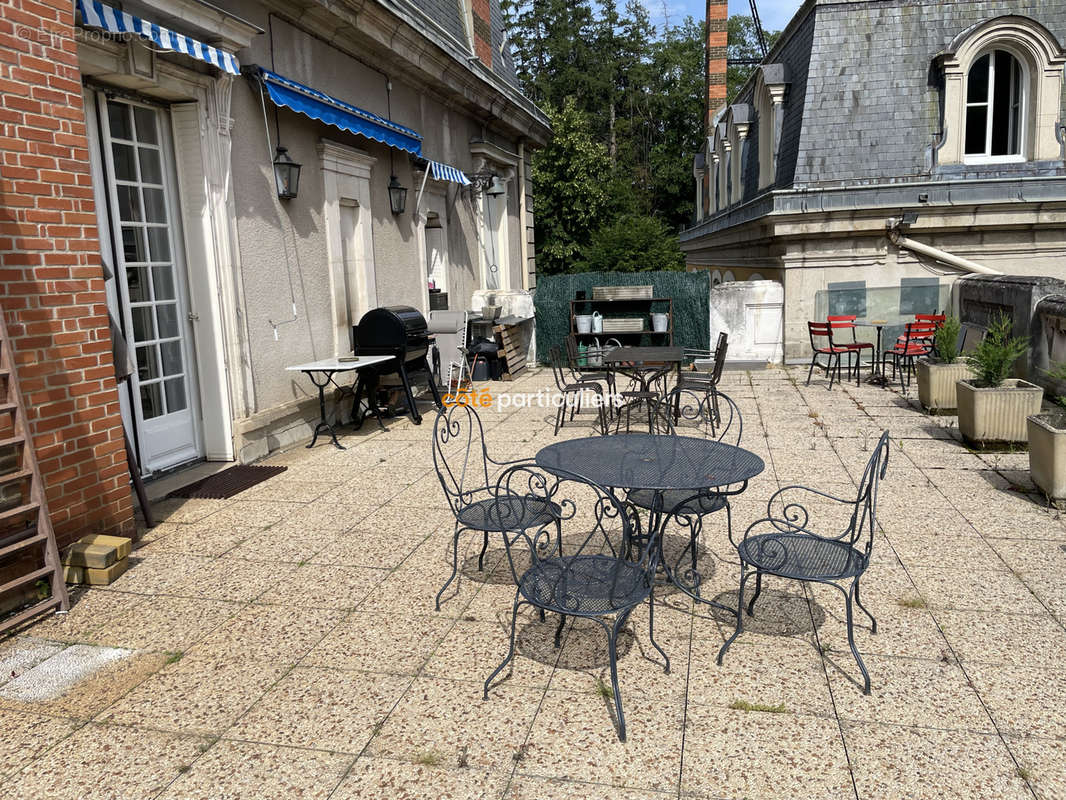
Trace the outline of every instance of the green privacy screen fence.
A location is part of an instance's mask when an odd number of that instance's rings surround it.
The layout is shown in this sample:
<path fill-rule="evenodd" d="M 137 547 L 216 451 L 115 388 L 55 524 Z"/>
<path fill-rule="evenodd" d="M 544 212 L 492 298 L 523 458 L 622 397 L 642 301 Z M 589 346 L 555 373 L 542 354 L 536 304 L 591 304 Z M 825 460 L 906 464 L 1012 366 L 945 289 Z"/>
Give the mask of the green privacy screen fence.
<path fill-rule="evenodd" d="M 537 359 L 546 364 L 549 349 L 555 345 L 565 352 L 565 340 L 570 332 L 570 303 L 582 290 L 590 300 L 594 286 L 652 285 L 654 297 L 673 299 L 673 341 L 675 346 L 705 350 L 710 349 L 709 311 L 710 273 L 704 270 L 692 272 L 663 271 L 630 273 L 616 272 L 597 272 L 538 276 L 534 300 L 537 337 Z M 603 316 L 648 316 L 648 304 L 635 301 L 598 307 Z M 639 337 L 631 335 L 619 338 L 626 344 L 662 344 L 667 337 L 646 334 Z M 651 311 L 666 311 L 665 304 L 657 303 Z M 611 334 L 600 334 L 601 341 L 611 338 Z"/>

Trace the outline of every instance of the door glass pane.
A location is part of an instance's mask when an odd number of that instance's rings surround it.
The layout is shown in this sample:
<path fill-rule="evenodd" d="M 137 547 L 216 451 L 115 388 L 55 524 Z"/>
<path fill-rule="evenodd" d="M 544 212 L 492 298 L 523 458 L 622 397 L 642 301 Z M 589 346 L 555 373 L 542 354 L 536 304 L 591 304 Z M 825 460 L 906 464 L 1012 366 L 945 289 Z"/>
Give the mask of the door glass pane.
<path fill-rule="evenodd" d="M 163 414 L 162 399 L 159 383 L 151 383 L 146 385 L 142 384 L 140 387 L 140 396 L 142 411 L 142 416 L 146 420 L 159 416 Z"/>
<path fill-rule="evenodd" d="M 159 338 L 176 338 L 179 334 L 177 316 L 176 304 L 163 304 L 156 307 L 159 330 Z"/>
<path fill-rule="evenodd" d="M 129 106 L 124 103 L 109 101 L 107 104 L 108 120 L 110 133 L 112 138 L 131 140 L 133 137 Z"/>
<path fill-rule="evenodd" d="M 139 148 L 138 153 L 140 162 L 141 180 L 146 183 L 162 184 L 162 171 L 159 151 L 153 149 L 143 148 Z"/>
<path fill-rule="evenodd" d="M 135 181 L 138 179 L 136 167 L 134 160 L 134 147 L 130 145 L 115 143 L 112 147 L 113 160 L 116 179 L 126 181 Z"/>
<path fill-rule="evenodd" d="M 141 221 L 141 214 L 139 192 L 136 186 L 130 186 L 120 185 L 116 187 L 117 198 L 119 209 L 119 216 L 122 221 L 128 222 Z"/>
<path fill-rule="evenodd" d="M 173 278 L 173 268 L 170 265 L 153 267 L 153 281 L 156 300 L 171 300 L 175 299 L 175 290 Z"/>
<path fill-rule="evenodd" d="M 184 385 L 184 378 L 173 378 L 165 381 L 165 387 L 167 407 L 168 413 L 173 413 L 185 409 L 187 405 L 186 401 Z"/>
<path fill-rule="evenodd" d="M 143 229 L 138 226 L 123 226 L 122 231 L 123 256 L 126 262 L 143 262 L 147 260 L 144 239 Z"/>
<path fill-rule="evenodd" d="M 134 334 L 134 341 L 141 342 L 156 338 L 151 306 L 133 307 L 131 312 Z"/>
<path fill-rule="evenodd" d="M 164 342 L 160 345 L 162 360 L 162 368 L 163 374 L 169 376 L 178 375 L 183 373 L 183 369 L 181 347 L 180 341 L 172 341 L 168 342 Z"/>
<path fill-rule="evenodd" d="M 127 267 L 126 272 L 129 301 L 133 303 L 145 302 L 151 299 L 148 286 L 147 273 L 147 268 L 139 267 Z"/>
<path fill-rule="evenodd" d="M 150 108 L 139 106 L 134 106 L 133 111 L 136 127 L 137 141 L 144 143 L 158 144 L 157 119 L 156 112 Z"/>
<path fill-rule="evenodd" d="M 144 203 L 146 220 L 150 222 L 163 223 L 167 222 L 164 194 L 162 189 L 150 188 L 143 188 Z"/>
<path fill-rule="evenodd" d="M 158 358 L 158 346 L 154 345 L 141 346 L 136 348 L 138 372 L 138 379 L 142 381 L 146 381 L 160 377 Z"/>
<path fill-rule="evenodd" d="M 166 227 L 149 227 L 147 231 L 150 251 L 152 261 L 170 261 L 170 255 L 168 231 Z"/>

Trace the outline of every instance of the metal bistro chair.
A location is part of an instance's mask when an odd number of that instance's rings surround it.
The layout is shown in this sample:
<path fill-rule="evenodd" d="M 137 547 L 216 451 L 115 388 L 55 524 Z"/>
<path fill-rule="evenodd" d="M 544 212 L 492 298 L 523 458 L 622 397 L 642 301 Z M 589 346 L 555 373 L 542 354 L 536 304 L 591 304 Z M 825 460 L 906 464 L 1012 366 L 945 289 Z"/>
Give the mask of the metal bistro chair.
<path fill-rule="evenodd" d="M 864 350 L 870 350 L 870 364 L 871 376 L 874 373 L 877 361 L 877 357 L 875 353 L 876 347 L 874 343 L 866 341 L 858 341 L 856 334 L 857 327 L 855 323 L 858 315 L 830 315 L 826 319 L 835 336 L 837 331 L 846 331 L 850 329 L 851 333 L 849 342 L 847 335 L 841 337 L 845 340 L 839 342 L 834 338 L 834 343 L 839 346 L 855 352 L 856 356 L 855 371 L 857 384 L 861 383 L 861 357 Z"/>
<path fill-rule="evenodd" d="M 809 386 L 813 372 L 814 366 L 822 366 L 825 370 L 830 379 L 830 389 L 832 389 L 835 369 L 836 379 L 841 381 L 841 355 L 848 354 L 849 364 L 849 374 L 851 367 L 851 358 L 856 352 L 834 343 L 832 329 L 829 323 L 813 322 L 808 321 L 808 328 L 813 355 L 806 384 Z M 822 355 L 828 356 L 826 364 L 820 364 L 818 358 Z"/>
<path fill-rule="evenodd" d="M 728 349 L 728 334 L 722 330 L 719 334 L 713 356 L 713 363 L 710 371 L 682 371 L 677 386 L 703 392 L 715 398 L 715 409 L 717 413 L 716 393 L 725 365 Z M 711 354 L 704 351 L 685 349 L 684 354 L 686 358 L 701 359 Z M 675 407 L 675 418 L 679 417 Z"/>
<path fill-rule="evenodd" d="M 905 324 L 905 332 L 890 349 L 884 351 L 882 358 L 882 375 L 890 357 L 893 365 L 893 379 L 898 378 L 904 390 L 909 388 L 910 376 L 914 372 L 917 359 L 929 355 L 932 351 L 937 325 L 931 322 L 913 322 Z"/>
<path fill-rule="evenodd" d="M 638 412 L 638 419 L 646 420 L 646 431 L 651 434 L 673 434 L 673 427 L 670 410 L 661 403 L 667 392 L 666 386 L 669 374 L 676 368 L 671 364 L 657 366 L 635 367 L 622 367 L 633 371 L 621 373 L 633 379 L 634 386 L 629 389 L 619 392 L 617 396 L 623 401 L 615 416 L 614 434 L 622 433 L 623 417 L 625 425 L 624 433 L 631 433 L 633 412 Z"/>
<path fill-rule="evenodd" d="M 477 568 L 482 571 L 490 533 L 503 533 L 495 521 L 507 515 L 510 527 L 523 525 L 532 529 L 559 523 L 560 508 L 547 502 L 538 506 L 535 502 L 502 494 L 490 480 L 489 471 L 518 464 L 524 460 L 498 461 L 488 456 L 481 421 L 475 410 L 469 405 L 456 405 L 440 410 L 435 423 L 433 442 L 433 456 L 436 472 L 456 521 L 453 537 L 453 566 L 451 574 L 436 596 L 436 611 L 440 610 L 441 597 L 455 578 L 458 570 L 458 545 L 461 533 L 482 531 L 483 541 Z"/>
<path fill-rule="evenodd" d="M 638 489 L 628 492 L 626 500 L 656 518 L 649 520 L 649 529 L 661 529 L 663 515 L 689 531 L 689 545 L 666 565 L 677 580 L 685 580 L 687 575 L 692 576 L 692 591 L 698 591 L 698 539 L 702 529 L 703 518 L 713 513 L 725 510 L 727 530 L 732 539 L 731 508 L 726 495 L 722 492 L 706 491 L 671 490 L 662 493 L 662 508 L 655 508 L 656 494 L 653 490 Z M 677 412 L 676 434 L 712 439 L 739 447 L 743 431 L 742 416 L 734 400 L 720 391 L 713 396 L 682 387 L 675 387 L 663 401 L 666 416 Z M 687 555 L 690 560 L 691 572 L 680 566 Z"/>
<path fill-rule="evenodd" d="M 760 594 L 764 575 L 806 582 L 825 583 L 838 589 L 845 595 L 848 644 L 864 678 L 864 694 L 870 693 L 870 677 L 854 641 L 853 602 L 870 618 L 872 634 L 877 632 L 877 621 L 862 604 L 859 595 L 859 582 L 869 565 L 876 526 L 875 512 L 879 484 L 886 474 L 889 452 L 889 433 L 885 430 L 867 464 L 855 500 L 841 499 L 807 487 L 787 486 L 772 495 L 767 506 L 767 517 L 752 524 L 739 542 L 733 542 L 741 559 L 741 575 L 738 596 L 736 629 L 720 650 L 717 661 L 720 666 L 726 651 L 743 630 L 744 590 L 747 581 L 753 573 L 756 578 L 755 592 L 747 606 L 747 614 L 753 616 L 755 603 Z M 815 521 L 799 497 L 793 499 L 791 493 L 805 492 L 816 502 L 822 503 L 827 499 L 836 503 L 852 506 L 849 523 L 840 533 L 815 532 Z"/>
<path fill-rule="evenodd" d="M 517 586 L 513 607 L 509 649 L 503 661 L 484 683 L 485 700 L 492 682 L 514 657 L 518 610 L 525 605 L 561 616 L 554 639 L 557 648 L 567 616 L 597 621 L 607 634 L 610 671 L 620 741 L 626 741 L 626 727 L 617 672 L 617 638 L 634 609 L 646 601 L 649 605 L 649 639 L 665 660 L 664 671 L 669 672 L 669 657 L 654 639 L 654 611 L 653 592 L 657 561 L 657 547 L 643 548 L 639 559 L 631 561 L 632 511 L 607 490 L 577 475 L 555 470 L 550 477 L 529 467 L 517 466 L 505 472 L 498 485 L 498 495 L 507 501 L 497 508 L 512 515 L 513 526 L 505 516 L 495 523 L 508 531 L 504 538 L 508 560 Z M 562 507 L 567 537 L 552 543 L 552 531 L 547 525 L 536 531 L 522 522 L 544 506 Z M 518 495 L 532 510 L 509 502 Z M 578 502 L 566 496 L 571 494 L 583 498 Z"/>
<path fill-rule="evenodd" d="M 562 395 L 562 401 L 558 407 L 553 435 L 557 435 L 560 428 L 566 423 L 566 407 L 570 407 L 570 422 L 574 420 L 575 413 L 580 411 L 582 395 L 586 392 L 591 392 L 597 396 L 600 431 L 606 435 L 608 428 L 606 405 L 607 401 L 603 387 L 599 382 L 581 380 L 575 381 L 567 379 L 564 362 L 558 347 L 551 347 L 549 351 L 549 360 L 557 389 Z M 576 400 L 569 400 L 572 396 Z"/>

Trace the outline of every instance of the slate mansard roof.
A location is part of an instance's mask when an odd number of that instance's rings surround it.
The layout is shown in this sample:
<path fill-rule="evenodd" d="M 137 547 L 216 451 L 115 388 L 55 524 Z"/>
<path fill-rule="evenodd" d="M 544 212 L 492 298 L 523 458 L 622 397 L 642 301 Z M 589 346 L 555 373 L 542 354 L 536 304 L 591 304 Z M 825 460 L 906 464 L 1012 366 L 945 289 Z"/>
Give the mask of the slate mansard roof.
<path fill-rule="evenodd" d="M 462 0 L 407 0 L 408 4 L 462 45 L 467 46 L 468 40 L 464 18 L 465 12 Z M 490 15 L 491 43 L 493 52 L 492 70 L 494 74 L 515 88 L 520 88 L 509 44 L 503 47 L 506 36 L 504 20 L 499 0 L 488 0 Z"/>
<path fill-rule="evenodd" d="M 1066 42 L 1066 0 L 806 0 L 766 59 L 766 64 L 783 65 L 790 81 L 784 105 L 774 189 L 856 186 L 883 183 L 993 177 L 1024 174 L 1066 175 L 1062 161 L 977 167 L 937 166 L 932 146 L 940 127 L 941 93 L 933 63 L 962 33 L 988 20 L 1009 15 L 1027 17 L 1043 26 L 1061 43 Z M 758 196 L 758 123 L 750 126 L 745 156 L 743 202 Z M 734 101 L 757 108 L 754 75 Z"/>

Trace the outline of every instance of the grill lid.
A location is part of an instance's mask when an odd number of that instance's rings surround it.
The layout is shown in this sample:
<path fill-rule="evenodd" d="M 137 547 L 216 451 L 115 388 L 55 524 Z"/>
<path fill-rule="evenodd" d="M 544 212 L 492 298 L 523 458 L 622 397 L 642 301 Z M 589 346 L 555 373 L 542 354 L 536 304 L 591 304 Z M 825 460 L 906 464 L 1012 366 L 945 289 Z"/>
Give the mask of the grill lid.
<path fill-rule="evenodd" d="M 355 341 L 357 349 L 386 347 L 403 348 L 413 341 L 425 339 L 427 332 L 427 323 L 421 312 L 411 306 L 390 306 L 376 308 L 363 315 L 355 329 Z"/>

